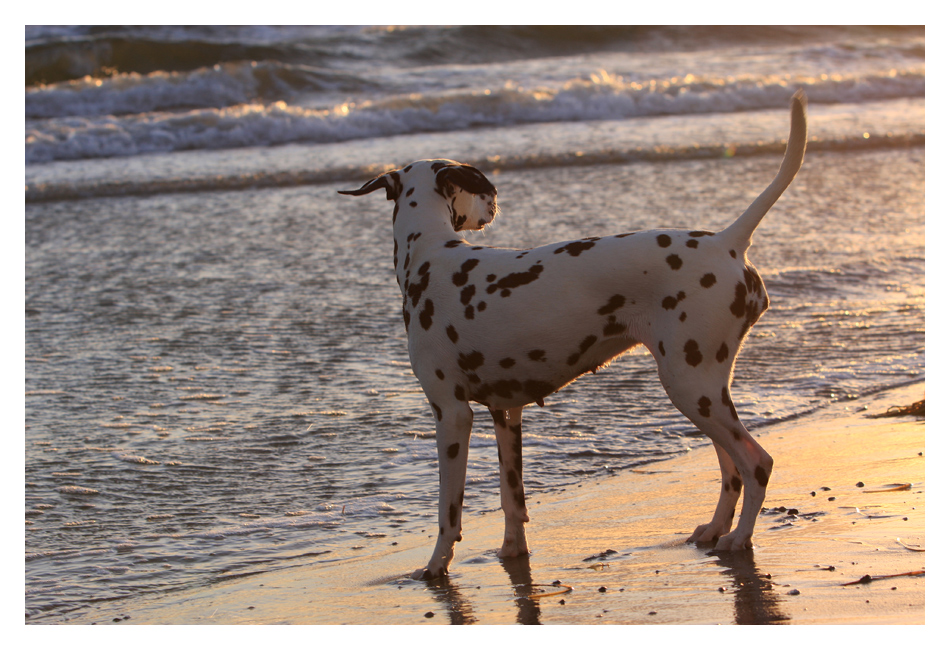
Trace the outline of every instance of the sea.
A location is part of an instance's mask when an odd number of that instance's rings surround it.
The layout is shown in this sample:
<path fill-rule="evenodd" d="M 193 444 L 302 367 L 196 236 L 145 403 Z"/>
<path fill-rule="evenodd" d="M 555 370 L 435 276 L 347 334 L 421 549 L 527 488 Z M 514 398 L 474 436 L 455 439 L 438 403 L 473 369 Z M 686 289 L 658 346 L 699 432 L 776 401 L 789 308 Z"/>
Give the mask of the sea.
<path fill-rule="evenodd" d="M 436 526 L 438 472 L 433 416 L 409 365 L 400 296 L 391 265 L 391 206 L 382 195 L 341 196 L 378 173 L 419 159 L 445 157 L 479 166 L 498 187 L 500 215 L 486 232 L 469 235 L 472 244 L 516 248 L 660 227 L 718 230 L 732 222 L 777 173 L 788 131 L 789 97 L 800 88 L 807 93 L 810 136 L 803 170 L 757 230 L 749 256 L 764 280 L 773 303 L 747 338 L 735 371 L 733 394 L 741 418 L 753 432 L 843 401 L 859 412 L 867 395 L 925 381 L 924 310 L 925 33 L 923 27 L 405 27 L 26 26 L 25 33 L 25 621 L 29 624 L 134 622 L 136 608 L 234 579 L 304 566 L 318 568 L 402 543 L 431 543 Z M 585 483 L 689 452 L 712 454 L 707 442 L 665 397 L 649 353 L 640 348 L 524 411 L 525 483 L 529 503 L 554 500 Z M 465 501 L 465 516 L 500 512 L 496 453 L 490 415 L 477 405 Z"/>

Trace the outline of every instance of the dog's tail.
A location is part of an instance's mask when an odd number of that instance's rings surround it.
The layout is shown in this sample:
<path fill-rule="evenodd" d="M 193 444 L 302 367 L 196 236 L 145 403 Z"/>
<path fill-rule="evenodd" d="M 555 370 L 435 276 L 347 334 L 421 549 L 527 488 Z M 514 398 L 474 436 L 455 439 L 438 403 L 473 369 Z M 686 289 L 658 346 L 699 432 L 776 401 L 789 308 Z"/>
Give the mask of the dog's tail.
<path fill-rule="evenodd" d="M 774 180 L 753 202 L 735 222 L 722 231 L 723 236 L 733 241 L 736 252 L 742 253 L 751 245 L 752 235 L 761 220 L 790 184 L 802 165 L 807 141 L 807 127 L 805 111 L 807 103 L 807 99 L 803 91 L 799 90 L 792 98 L 791 107 L 791 126 L 785 154 L 780 170 Z"/>

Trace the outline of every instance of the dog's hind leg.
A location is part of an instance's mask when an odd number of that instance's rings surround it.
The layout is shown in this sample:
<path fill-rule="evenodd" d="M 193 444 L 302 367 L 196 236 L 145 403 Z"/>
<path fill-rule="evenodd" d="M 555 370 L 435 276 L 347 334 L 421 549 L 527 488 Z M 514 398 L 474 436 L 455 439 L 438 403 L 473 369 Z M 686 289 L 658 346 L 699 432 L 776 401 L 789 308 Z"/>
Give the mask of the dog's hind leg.
<path fill-rule="evenodd" d="M 493 419 L 498 449 L 500 480 L 501 503 L 505 516 L 505 529 L 503 545 L 498 552 L 498 557 L 512 557 L 529 553 L 526 539 L 525 524 L 529 519 L 527 512 L 523 482 L 523 475 L 521 407 L 491 411 Z"/>
<path fill-rule="evenodd" d="M 734 464 L 725 449 L 715 442 L 714 447 L 718 457 L 722 477 L 720 497 L 712 520 L 707 524 L 698 526 L 687 541 L 700 543 L 715 542 L 730 532 L 735 513 L 735 509 L 742 487 L 742 481 Z"/>
<path fill-rule="evenodd" d="M 764 499 L 773 464 L 772 458 L 754 439 L 739 420 L 729 392 L 731 358 L 722 363 L 704 361 L 694 364 L 682 361 L 681 355 L 670 355 L 657 361 L 660 378 L 673 404 L 717 445 L 717 455 L 721 448 L 729 462 L 723 462 L 723 454 L 720 458 L 723 485 L 716 511 L 710 524 L 699 527 L 690 539 L 694 541 L 711 541 L 718 536 L 716 550 L 737 551 L 753 547 L 752 536 L 756 520 Z M 727 534 L 738 492 L 734 488 L 741 486 L 743 494 L 742 510 L 735 530 Z M 691 340 L 685 345 L 689 350 L 686 358 L 695 361 L 699 358 L 698 350 L 692 350 Z M 739 482 L 733 482 L 733 466 L 738 474 Z"/>
<path fill-rule="evenodd" d="M 439 533 L 435 548 L 427 567 L 413 572 L 413 579 L 429 579 L 446 575 L 454 554 L 454 544 L 461 540 L 461 523 L 466 473 L 473 414 L 467 402 L 453 400 L 440 407 L 433 402 L 432 407 L 437 419 L 436 432 L 439 461 Z"/>

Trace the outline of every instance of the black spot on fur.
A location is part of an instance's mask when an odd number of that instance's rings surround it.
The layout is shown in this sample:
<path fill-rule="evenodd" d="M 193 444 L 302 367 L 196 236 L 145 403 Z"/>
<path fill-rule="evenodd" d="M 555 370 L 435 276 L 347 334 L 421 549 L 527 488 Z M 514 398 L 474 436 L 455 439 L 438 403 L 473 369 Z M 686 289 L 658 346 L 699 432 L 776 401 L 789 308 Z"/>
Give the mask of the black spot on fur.
<path fill-rule="evenodd" d="M 438 421 L 441 421 L 442 417 L 442 412 L 440 408 L 437 404 L 433 402 L 431 405 L 432 408 L 435 413 L 436 417 Z"/>
<path fill-rule="evenodd" d="M 432 324 L 432 317 L 434 313 L 434 307 L 433 303 L 429 298 L 425 302 L 424 310 L 419 315 L 419 321 L 424 330 L 428 330 Z"/>
<path fill-rule="evenodd" d="M 484 362 L 484 357 L 481 352 L 474 351 L 468 354 L 461 353 L 459 354 L 458 363 L 459 367 L 463 370 L 474 370 L 481 366 Z"/>
<path fill-rule="evenodd" d="M 578 241 L 567 244 L 555 250 L 555 255 L 566 251 L 572 256 L 577 257 L 584 251 L 593 247 L 599 238 L 590 238 L 589 240 L 583 241 Z"/>
<path fill-rule="evenodd" d="M 701 278 L 700 283 L 704 288 L 709 288 L 713 286 L 716 282 L 716 276 L 712 273 L 707 273 Z"/>
<path fill-rule="evenodd" d="M 545 361 L 545 350 L 536 349 L 529 352 L 528 356 L 531 360 L 541 362 Z"/>
<path fill-rule="evenodd" d="M 625 297 L 617 293 L 616 295 L 612 296 L 605 305 L 598 309 L 598 314 L 605 315 L 610 314 L 623 306 L 626 302 Z"/>
<path fill-rule="evenodd" d="M 767 486 L 769 479 L 769 473 L 761 466 L 757 466 L 755 473 L 755 477 L 759 484 L 763 487 Z"/>
<path fill-rule="evenodd" d="M 548 382 L 533 380 L 526 380 L 523 385 L 524 391 L 533 401 L 540 401 L 544 397 L 554 392 L 556 387 Z"/>
<path fill-rule="evenodd" d="M 449 510 L 449 526 L 453 528 L 457 526 L 458 520 L 458 506 L 454 504 L 451 504 Z"/>
<path fill-rule="evenodd" d="M 742 487 L 742 483 L 741 478 L 737 476 L 733 476 L 731 480 L 732 488 L 736 492 L 740 492 Z"/>
<path fill-rule="evenodd" d="M 666 261 L 670 267 L 674 270 L 678 270 L 682 265 L 682 261 L 680 257 L 675 254 L 670 254 L 666 259 Z"/>
<path fill-rule="evenodd" d="M 478 311 L 483 311 L 486 309 L 487 305 L 484 301 L 480 301 L 477 305 L 477 307 L 476 307 Z"/>
<path fill-rule="evenodd" d="M 436 369 L 435 373 L 437 377 L 441 380 L 444 380 L 444 374 L 440 369 Z"/>
<path fill-rule="evenodd" d="M 458 341 L 458 335 L 453 325 L 449 325 L 446 329 L 447 335 L 452 342 L 455 343 Z"/>
<path fill-rule="evenodd" d="M 715 234 L 715 233 L 707 231 L 692 231 L 688 233 L 690 237 L 694 237 L 711 236 Z"/>
<path fill-rule="evenodd" d="M 510 357 L 506 357 L 499 362 L 499 365 L 503 368 L 507 369 L 515 365 L 516 361 Z"/>
<path fill-rule="evenodd" d="M 686 320 L 687 316 L 686 312 L 682 312 L 679 318 L 680 321 L 683 322 Z"/>
<path fill-rule="evenodd" d="M 737 282 L 735 288 L 735 295 L 734 300 L 730 306 L 730 311 L 738 318 L 744 317 L 746 312 L 746 295 L 747 291 L 744 282 Z"/>
<path fill-rule="evenodd" d="M 427 268 L 424 273 L 420 273 L 420 278 L 418 283 L 408 283 L 406 294 L 411 300 L 412 306 L 416 306 L 421 296 L 428 286 L 430 276 Z M 409 256 L 407 253 L 407 266 L 408 264 Z M 428 267 L 428 262 L 424 266 Z M 423 267 L 419 267 L 421 272 Z"/>
<path fill-rule="evenodd" d="M 466 319 L 471 320 L 475 319 L 474 318 L 475 311 L 473 306 L 472 305 L 468 305 L 465 310 L 464 314 Z"/>
<path fill-rule="evenodd" d="M 464 243 L 460 240 L 451 240 L 447 242 L 446 241 L 445 247 L 448 248 L 454 248 Z"/>
<path fill-rule="evenodd" d="M 675 309 L 678 303 L 686 297 L 684 292 L 680 291 L 676 296 L 668 296 L 664 298 L 661 304 L 664 309 L 670 310 Z"/>
<path fill-rule="evenodd" d="M 732 418 L 737 421 L 739 419 L 737 411 L 733 402 L 730 397 L 728 387 L 723 387 L 721 395 L 721 399 L 723 404 L 729 408 Z"/>
<path fill-rule="evenodd" d="M 686 362 L 690 365 L 695 367 L 701 363 L 703 358 L 697 342 L 693 339 L 689 339 L 684 346 L 684 351 L 686 354 Z"/>
<path fill-rule="evenodd" d="M 699 414 L 704 417 L 710 417 L 710 407 L 712 403 L 710 399 L 706 396 L 701 396 L 698 401 L 698 406 Z"/>
<path fill-rule="evenodd" d="M 455 207 L 455 198 L 453 198 L 452 203 L 450 207 L 452 212 L 451 217 L 453 228 L 456 232 L 457 231 L 461 230 L 467 220 L 467 216 L 458 212 Z"/>
<path fill-rule="evenodd" d="M 459 448 L 460 447 L 459 443 L 454 443 L 447 448 L 447 455 L 449 459 L 454 459 L 458 456 Z"/>
<path fill-rule="evenodd" d="M 660 352 L 662 356 L 665 356 L 665 349 L 662 341 L 659 341 L 658 346 Z"/>
<path fill-rule="evenodd" d="M 657 235 L 657 242 L 660 247 L 663 248 L 669 247 L 671 245 L 672 241 L 669 235 L 663 234 Z"/>
<path fill-rule="evenodd" d="M 476 289 L 475 285 L 466 285 L 462 291 L 460 297 L 461 303 L 467 305 L 476 292 Z"/>
<path fill-rule="evenodd" d="M 729 352 L 728 347 L 725 342 L 724 342 L 716 353 L 716 357 L 717 361 L 721 363 L 725 361 L 728 357 Z"/>
<path fill-rule="evenodd" d="M 495 394 L 505 399 L 511 399 L 514 393 L 521 392 L 523 387 L 520 381 L 516 380 L 500 380 L 490 384 L 488 384 L 483 387 L 484 390 L 480 390 L 478 394 L 479 398 L 484 398 L 491 394 Z"/>
<path fill-rule="evenodd" d="M 736 258 L 736 254 L 735 250 L 730 249 L 729 253 L 732 258 Z"/>
<path fill-rule="evenodd" d="M 490 283 L 494 281 L 496 278 L 495 274 L 490 274 L 486 277 L 486 281 Z"/>
<path fill-rule="evenodd" d="M 598 339 L 598 337 L 594 335 L 589 335 L 580 343 L 579 351 L 569 356 L 567 360 L 568 365 L 575 365 L 582 354 L 588 350 Z"/>
<path fill-rule="evenodd" d="M 537 280 L 544 268 L 541 264 L 537 264 L 530 267 L 529 271 L 512 273 L 498 280 L 497 283 L 489 285 L 486 290 L 489 294 L 493 293 L 499 288 L 503 290 L 501 294 L 504 298 L 510 295 L 510 289 L 525 285 Z"/>
<path fill-rule="evenodd" d="M 454 274 L 452 279 L 454 284 L 457 286 L 464 286 L 468 281 L 468 273 L 479 264 L 479 259 L 469 259 L 462 264 L 460 271 Z"/>
<path fill-rule="evenodd" d="M 755 272 L 747 264 L 743 270 L 743 275 L 748 293 L 760 293 L 762 285 L 761 280 Z"/>
<path fill-rule="evenodd" d="M 460 401 L 466 401 L 466 395 L 465 390 L 462 386 L 457 384 L 455 388 L 455 392 L 454 394 L 456 398 Z"/>
<path fill-rule="evenodd" d="M 603 329 L 603 336 L 613 336 L 621 334 L 625 332 L 626 328 L 622 323 L 616 322 L 615 316 L 611 315 L 607 323 Z"/>
<path fill-rule="evenodd" d="M 524 491 L 519 489 L 514 491 L 513 498 L 517 507 L 522 509 L 526 509 L 526 501 Z"/>
<path fill-rule="evenodd" d="M 686 246 L 690 248 L 695 249 L 698 247 L 698 241 L 694 239 L 690 239 L 686 241 Z"/>

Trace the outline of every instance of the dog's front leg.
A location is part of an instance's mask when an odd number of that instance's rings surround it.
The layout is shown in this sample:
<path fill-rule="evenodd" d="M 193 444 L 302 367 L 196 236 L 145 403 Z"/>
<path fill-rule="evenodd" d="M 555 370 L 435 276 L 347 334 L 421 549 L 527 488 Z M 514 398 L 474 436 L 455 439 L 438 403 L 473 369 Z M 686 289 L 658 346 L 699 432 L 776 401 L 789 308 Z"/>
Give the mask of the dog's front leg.
<path fill-rule="evenodd" d="M 522 437 L 522 407 L 491 411 L 495 429 L 499 460 L 501 502 L 505 517 L 505 530 L 503 544 L 498 553 L 498 557 L 513 557 L 529 553 L 526 538 L 524 524 L 529 521 L 523 484 Z"/>
<path fill-rule="evenodd" d="M 439 535 L 431 558 L 426 568 L 415 571 L 411 576 L 415 579 L 425 580 L 446 575 L 454 554 L 454 544 L 461 540 L 461 516 L 473 413 L 467 402 L 453 401 L 450 406 L 437 407 L 433 402 L 433 410 L 437 417 L 436 429 L 439 464 L 440 487 L 439 494 Z"/>

